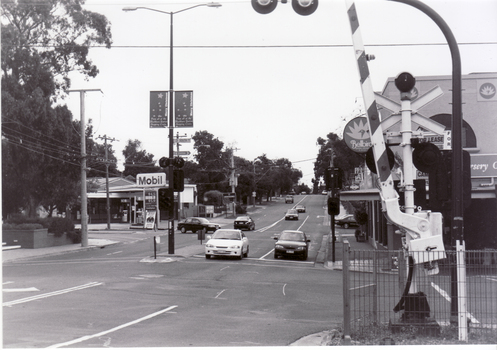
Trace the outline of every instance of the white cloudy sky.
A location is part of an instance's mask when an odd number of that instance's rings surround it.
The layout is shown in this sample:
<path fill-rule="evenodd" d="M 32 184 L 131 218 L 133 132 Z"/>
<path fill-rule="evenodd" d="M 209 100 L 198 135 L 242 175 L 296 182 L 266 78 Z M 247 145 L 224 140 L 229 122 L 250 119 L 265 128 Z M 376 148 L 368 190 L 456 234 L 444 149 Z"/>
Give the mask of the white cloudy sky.
<path fill-rule="evenodd" d="M 249 0 L 227 0 L 218 8 L 199 7 L 174 15 L 174 90 L 194 90 L 194 128 L 174 129 L 182 134 L 193 135 L 196 131 L 205 130 L 224 142 L 225 146 L 238 148 L 235 155 L 251 160 L 264 153 L 270 158 L 287 158 L 304 173 L 303 181 L 310 186 L 313 175 L 313 163 L 318 151 L 315 141 L 331 132 L 341 134 L 345 123 L 363 111 L 361 92 L 346 9 L 345 0 L 320 0 L 318 10 L 310 16 L 300 16 L 293 11 L 290 0 L 287 4 L 279 3 L 274 12 L 263 16 L 254 11 Z M 90 56 L 101 72 L 98 77 L 87 82 L 73 74 L 72 89 L 101 89 L 104 93 L 90 92 L 86 94 L 85 119 L 92 119 L 96 136 L 107 136 L 118 140 L 112 144 L 119 162 L 123 162 L 122 150 L 129 139 L 140 139 L 144 149 L 158 158 L 168 155 L 167 129 L 149 129 L 149 91 L 169 90 L 169 15 L 146 10 L 122 12 L 124 6 L 144 6 L 164 11 L 176 11 L 203 2 L 174 0 L 87 0 L 85 8 L 104 14 L 112 23 L 113 49 L 92 48 Z M 452 71 L 450 52 L 443 35 L 435 23 L 420 11 L 407 5 L 385 0 L 357 0 L 356 5 L 366 51 L 377 56 L 369 65 L 374 89 L 381 92 L 387 79 L 406 70 L 415 76 L 450 75 Z M 424 2 L 442 16 L 453 32 L 461 53 L 463 74 L 497 71 L 497 0 L 425 0 Z M 78 93 L 70 93 L 66 100 L 76 119 L 80 116 Z M 192 145 L 185 144 L 180 150 L 193 151 Z"/>

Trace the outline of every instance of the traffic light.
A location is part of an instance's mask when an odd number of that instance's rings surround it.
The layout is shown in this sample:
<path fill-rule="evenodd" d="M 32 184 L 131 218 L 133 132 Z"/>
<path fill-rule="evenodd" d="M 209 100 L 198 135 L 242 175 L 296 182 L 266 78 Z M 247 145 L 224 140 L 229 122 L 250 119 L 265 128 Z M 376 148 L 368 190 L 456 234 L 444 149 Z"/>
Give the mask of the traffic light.
<path fill-rule="evenodd" d="M 160 158 L 159 162 L 159 166 L 163 168 L 168 167 L 170 164 L 170 159 L 166 157 L 161 157 L 163 158 Z"/>
<path fill-rule="evenodd" d="M 184 171 L 180 169 L 174 169 L 173 180 L 173 188 L 174 192 L 183 192 L 184 190 Z"/>
<path fill-rule="evenodd" d="M 333 168 L 326 168 L 325 171 L 324 177 L 326 189 L 327 190 L 329 191 L 338 190 L 342 188 L 342 170 L 339 168 L 335 167 Z"/>
<path fill-rule="evenodd" d="M 158 191 L 159 205 L 159 209 L 161 212 L 161 219 L 164 213 L 165 218 L 173 218 L 174 216 L 174 190 L 169 188 L 160 188 Z"/>
<path fill-rule="evenodd" d="M 339 198 L 336 198 L 328 197 L 327 206 L 328 204 L 328 214 L 331 215 L 338 215 L 340 212 L 340 202 Z"/>
<path fill-rule="evenodd" d="M 177 158 L 174 158 L 173 162 L 173 166 L 178 168 L 182 168 L 184 166 L 185 162 L 185 160 L 184 159 L 180 157 L 175 157 Z"/>

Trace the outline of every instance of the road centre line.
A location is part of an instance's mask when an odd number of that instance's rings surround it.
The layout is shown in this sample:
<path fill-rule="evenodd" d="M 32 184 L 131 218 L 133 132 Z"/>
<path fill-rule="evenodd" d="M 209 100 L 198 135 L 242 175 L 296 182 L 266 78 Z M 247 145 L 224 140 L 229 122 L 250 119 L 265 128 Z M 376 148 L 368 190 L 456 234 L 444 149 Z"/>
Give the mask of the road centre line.
<path fill-rule="evenodd" d="M 268 226 L 262 228 L 256 231 L 260 232 L 264 232 L 270 228 L 274 226 L 283 220 L 284 220 L 284 217 L 281 218 L 281 219 Z"/>
<path fill-rule="evenodd" d="M 309 214 L 304 221 L 299 227 L 297 230 L 300 231 L 301 229 L 302 228 L 309 217 Z"/>
<path fill-rule="evenodd" d="M 57 295 L 59 295 L 75 291 L 84 289 L 98 286 L 103 284 L 104 283 L 96 282 L 92 282 L 87 284 L 70 288 L 58 291 L 42 294 L 35 296 L 25 298 L 3 303 L 2 305 L 5 306 L 10 306 L 18 304 L 46 298 Z"/>
<path fill-rule="evenodd" d="M 51 348 L 57 348 L 61 347 L 68 346 L 88 340 L 94 338 L 100 337 L 102 336 L 119 330 L 152 318 L 169 311 L 177 307 L 177 305 L 175 305 L 151 314 L 130 322 L 124 324 L 102 332 L 96 334 L 85 336 L 63 343 L 56 344 L 48 347 Z"/>
<path fill-rule="evenodd" d="M 227 289 L 225 289 L 221 291 L 216 295 L 215 299 L 216 299 Z"/>

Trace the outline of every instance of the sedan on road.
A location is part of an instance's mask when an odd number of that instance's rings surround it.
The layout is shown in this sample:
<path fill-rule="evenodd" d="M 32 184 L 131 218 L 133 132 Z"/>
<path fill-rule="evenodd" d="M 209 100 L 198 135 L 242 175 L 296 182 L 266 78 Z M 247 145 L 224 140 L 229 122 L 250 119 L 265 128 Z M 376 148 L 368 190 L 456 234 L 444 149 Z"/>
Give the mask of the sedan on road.
<path fill-rule="evenodd" d="M 293 209 L 290 209 L 286 212 L 285 216 L 285 220 L 297 220 L 299 219 L 299 215 L 297 210 Z"/>
<path fill-rule="evenodd" d="M 219 224 L 209 222 L 207 219 L 198 217 L 189 217 L 184 220 L 179 222 L 177 226 L 177 229 L 184 233 L 188 231 L 195 233 L 198 231 L 210 232 L 214 232 L 220 228 Z"/>
<path fill-rule="evenodd" d="M 351 214 L 347 214 L 347 215 L 342 216 L 335 219 L 335 224 L 344 228 L 348 228 L 351 226 L 359 226 L 354 217 L 355 216 Z"/>
<path fill-rule="evenodd" d="M 311 241 L 304 232 L 300 231 L 288 230 L 284 230 L 279 236 L 274 238 L 276 240 L 275 244 L 274 253 L 275 260 L 281 256 L 287 256 L 298 257 L 303 260 L 307 260 L 309 243 Z"/>
<path fill-rule="evenodd" d="M 244 229 L 251 230 L 255 230 L 255 223 L 251 217 L 249 216 L 240 216 L 236 218 L 234 222 L 234 229 L 240 229 L 240 230 Z"/>
<path fill-rule="evenodd" d="M 300 204 L 296 206 L 295 209 L 300 213 L 305 213 L 306 211 L 306 207 L 303 205 Z"/>
<path fill-rule="evenodd" d="M 211 256 L 234 256 L 240 259 L 248 256 L 249 250 L 249 242 L 244 232 L 240 230 L 230 229 L 218 229 L 212 237 L 207 236 L 208 240 L 205 245 L 205 258 L 209 260 Z"/>

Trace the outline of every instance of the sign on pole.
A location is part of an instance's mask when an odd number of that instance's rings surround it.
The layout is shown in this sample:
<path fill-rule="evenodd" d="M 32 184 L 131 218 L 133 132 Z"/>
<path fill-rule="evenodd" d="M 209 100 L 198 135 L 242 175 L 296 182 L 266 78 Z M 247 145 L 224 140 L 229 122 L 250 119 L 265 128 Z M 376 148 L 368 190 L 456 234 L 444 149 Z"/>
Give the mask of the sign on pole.
<path fill-rule="evenodd" d="M 368 123 L 367 118 L 363 117 L 356 117 L 347 123 L 344 130 L 343 138 L 347 146 L 353 151 L 357 153 L 366 153 L 371 146 L 372 146 L 370 132 Z"/>
<path fill-rule="evenodd" d="M 193 127 L 193 91 L 175 91 L 175 128 L 188 127 Z"/>
<path fill-rule="evenodd" d="M 168 92 L 166 91 L 150 91 L 150 128 L 166 128 L 168 125 L 168 98 L 167 100 Z"/>

